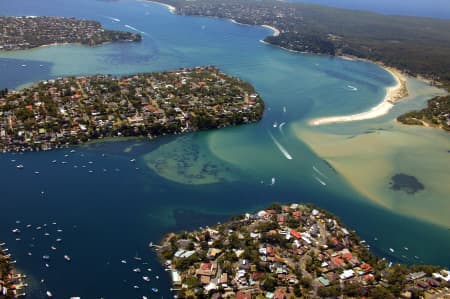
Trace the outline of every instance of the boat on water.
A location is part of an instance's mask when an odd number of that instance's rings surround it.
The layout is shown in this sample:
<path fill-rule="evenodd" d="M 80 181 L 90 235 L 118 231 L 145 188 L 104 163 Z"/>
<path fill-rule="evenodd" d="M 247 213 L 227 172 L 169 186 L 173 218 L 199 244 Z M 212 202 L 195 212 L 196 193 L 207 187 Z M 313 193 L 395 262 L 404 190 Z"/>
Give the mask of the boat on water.
<path fill-rule="evenodd" d="M 408 247 L 404 247 L 404 250 L 408 251 L 410 249 Z"/>
<path fill-rule="evenodd" d="M 286 113 L 287 109 L 286 110 L 286 106 L 283 106 L 283 112 Z"/>
<path fill-rule="evenodd" d="M 127 264 L 127 261 L 125 260 L 121 260 L 122 265 L 123 264 Z"/>
<path fill-rule="evenodd" d="M 42 258 L 45 260 L 50 260 L 50 256 L 48 255 L 44 255 Z"/>
<path fill-rule="evenodd" d="M 156 294 L 157 293 L 160 291 L 156 288 L 151 288 L 152 292 Z"/>
<path fill-rule="evenodd" d="M 54 250 L 58 249 L 54 246 L 51 246 L 52 251 L 53 250 Z"/>
<path fill-rule="evenodd" d="M 149 282 L 150 280 L 151 279 L 147 276 L 144 276 L 142 277 L 144 281 Z"/>
<path fill-rule="evenodd" d="M 395 250 L 391 248 L 388 249 L 393 253 L 395 252 Z"/>
<path fill-rule="evenodd" d="M 133 272 L 140 273 L 141 271 L 141 269 L 139 268 L 135 268 L 134 270 L 133 268 Z"/>
<path fill-rule="evenodd" d="M 52 293 L 50 291 L 46 291 L 47 298 L 48 297 L 53 297 Z"/>
<path fill-rule="evenodd" d="M 276 181 L 275 177 L 272 177 L 271 180 L 271 185 L 274 185 Z"/>
<path fill-rule="evenodd" d="M 352 91 L 356 91 L 359 89 L 351 85 L 347 85 L 348 88 Z"/>
<path fill-rule="evenodd" d="M 142 261 L 142 258 L 140 257 L 136 254 L 133 258 L 134 260 L 138 261 Z"/>
<path fill-rule="evenodd" d="M 276 122 L 275 123 L 274 121 L 273 126 L 275 129 L 278 125 L 278 123 Z"/>
<path fill-rule="evenodd" d="M 69 262 L 71 261 L 71 259 L 68 255 L 64 255 L 64 259 Z"/>
<path fill-rule="evenodd" d="M 139 289 L 139 286 L 135 285 L 132 287 L 135 289 Z"/>
<path fill-rule="evenodd" d="M 18 234 L 21 232 L 20 229 L 16 228 L 11 230 L 13 231 L 11 232 Z"/>
<path fill-rule="evenodd" d="M 62 239 L 58 238 L 57 240 L 56 238 L 56 242 L 62 242 Z"/>
<path fill-rule="evenodd" d="M 134 158 L 129 161 L 131 162 L 135 162 L 137 160 Z"/>
<path fill-rule="evenodd" d="M 21 169 L 25 168 L 24 167 L 24 165 L 20 164 L 16 166 L 16 168 Z"/>

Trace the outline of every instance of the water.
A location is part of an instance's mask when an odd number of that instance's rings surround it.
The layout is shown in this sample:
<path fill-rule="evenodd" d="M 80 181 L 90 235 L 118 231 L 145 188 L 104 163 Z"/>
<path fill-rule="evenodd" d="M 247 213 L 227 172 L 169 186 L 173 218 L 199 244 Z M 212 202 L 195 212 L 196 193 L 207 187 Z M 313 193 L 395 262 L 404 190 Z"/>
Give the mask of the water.
<path fill-rule="evenodd" d="M 337 174 L 322 158 L 335 162 L 328 154 L 319 156 L 312 151 L 314 136 L 330 141 L 344 129 L 346 134 L 359 134 L 368 127 L 382 128 L 394 138 L 402 133 L 419 140 L 425 133 L 407 127 L 400 130 L 392 121 L 394 115 L 410 108 L 423 106 L 427 97 L 439 92 L 411 79 L 414 93 L 406 104 L 398 105 L 391 114 L 378 120 L 332 127 L 314 128 L 314 132 L 305 137 L 298 131 L 313 130 L 305 124 L 312 117 L 359 112 L 377 104 L 384 95 L 384 88 L 394 82 L 387 72 L 371 64 L 288 52 L 258 42 L 271 31 L 263 28 L 237 25 L 225 20 L 197 17 L 182 17 L 170 14 L 164 7 L 150 3 L 130 1 L 106 2 L 87 0 L 44 0 L 37 4 L 22 0 L 0 4 L 1 14 L 22 15 L 61 15 L 97 19 L 109 28 L 125 30 L 125 24 L 146 33 L 141 44 L 113 44 L 91 48 L 73 45 L 0 54 L 0 63 L 8 71 L 0 73 L 0 86 L 13 88 L 34 80 L 67 75 L 104 73 L 119 74 L 168 69 L 203 64 L 213 64 L 254 84 L 267 103 L 265 118 L 257 124 L 154 140 L 129 140 L 95 143 L 80 147 L 47 152 L 0 155 L 0 180 L 2 184 L 0 231 L 0 239 L 7 241 L 19 267 L 33 278 L 32 298 L 42 298 L 47 288 L 57 297 L 79 296 L 86 298 L 139 298 L 143 295 L 150 296 L 150 287 L 158 287 L 165 298 L 171 295 L 169 278 L 147 246 L 149 241 L 158 242 L 165 232 L 215 224 L 234 214 L 260 209 L 274 201 L 287 202 L 298 201 L 313 202 L 335 213 L 367 240 L 376 253 L 394 261 L 415 262 L 414 255 L 420 256 L 419 262 L 437 263 L 449 266 L 450 237 L 446 226 L 431 224 L 433 209 L 442 207 L 444 200 L 439 200 L 440 189 L 424 182 L 429 200 L 422 209 L 424 216 L 408 209 L 407 197 L 394 207 L 378 202 L 376 197 L 353 185 L 347 168 Z M 417 170 L 400 171 L 417 177 L 422 182 L 427 175 L 421 172 L 418 162 L 404 161 L 393 168 L 411 167 Z M 374 162 L 389 161 L 399 153 L 387 143 L 381 156 L 375 156 Z M 440 131 L 426 133 L 445 147 L 448 143 Z M 445 162 L 433 169 L 442 175 L 438 182 L 448 181 Z M 45 230 L 26 229 L 28 222 L 34 226 L 48 224 L 50 236 L 44 236 Z M 313 166 L 324 175 L 325 186 L 316 180 Z M 62 243 L 55 243 L 57 233 L 52 221 L 62 230 Z M 51 254 L 50 268 L 44 268 L 43 254 Z M 384 186 L 369 187 L 375 195 L 385 192 Z M 19 242 L 10 230 L 16 227 L 22 228 Z M 389 172 L 375 171 L 378 183 Z M 152 282 L 146 283 L 141 278 L 148 273 Z M 132 258 L 137 254 L 144 259 L 140 264 Z M 285 122 L 282 133 L 274 124 Z M 71 255 L 71 263 L 64 261 L 63 254 Z M 348 84 L 358 88 L 357 93 L 347 89 Z M 131 270 L 139 266 L 143 272 L 138 274 Z M 408 153 L 419 154 L 423 147 L 417 153 L 412 146 Z M 293 159 L 288 159 L 280 149 L 284 149 Z M 402 252 L 403 245 L 409 247 L 409 252 Z M 389 253 L 388 247 L 396 249 L 395 254 Z M 16 169 L 17 164 L 24 164 L 24 169 Z M 55 252 L 50 249 L 53 244 L 58 248 Z"/>
<path fill-rule="evenodd" d="M 343 8 L 371 11 L 384 14 L 395 15 L 417 16 L 424 17 L 429 17 L 446 19 L 450 19 L 450 3 L 446 0 L 399 0 L 395 1 L 383 0 L 307 0 L 292 0 L 292 2 L 304 2 Z"/>

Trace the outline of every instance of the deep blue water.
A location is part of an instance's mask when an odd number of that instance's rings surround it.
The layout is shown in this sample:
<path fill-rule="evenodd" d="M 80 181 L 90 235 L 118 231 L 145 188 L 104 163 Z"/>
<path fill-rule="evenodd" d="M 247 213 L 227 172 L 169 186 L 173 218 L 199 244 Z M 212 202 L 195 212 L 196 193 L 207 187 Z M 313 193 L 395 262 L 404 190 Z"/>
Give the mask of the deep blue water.
<path fill-rule="evenodd" d="M 73 46 L 58 47 L 4 54 L 1 59 L 0 86 L 12 88 L 31 81 L 64 75 L 89 74 L 101 72 L 119 74 L 166 69 L 203 64 L 215 64 L 230 73 L 250 81 L 262 95 L 268 106 L 263 122 L 257 124 L 183 136 L 162 138 L 151 141 L 133 140 L 92 144 L 74 149 L 64 149 L 47 152 L 0 155 L 1 209 L 0 240 L 5 240 L 18 262 L 18 267 L 32 277 L 31 298 L 42 298 L 46 290 L 51 290 L 57 299 L 77 295 L 83 298 L 139 298 L 150 295 L 149 287 L 160 288 L 160 297 L 171 297 L 169 277 L 147 246 L 150 241 L 156 242 L 169 231 L 195 228 L 225 220 L 232 214 L 258 210 L 274 201 L 287 202 L 313 202 L 335 213 L 371 244 L 375 253 L 394 261 L 415 262 L 414 255 L 421 256 L 419 261 L 449 265 L 450 238 L 447 230 L 393 213 L 372 204 L 358 194 L 290 131 L 287 124 L 285 135 L 271 127 L 274 121 L 295 122 L 312 116 L 355 112 L 372 106 L 382 98 L 385 87 L 393 82 L 386 72 L 371 64 L 287 52 L 258 42 L 269 32 L 261 27 L 239 26 L 225 20 L 173 15 L 159 5 L 135 1 L 107 2 L 88 0 L 44 0 L 40 1 L 21 0 L 0 3 L 0 13 L 15 15 L 62 15 L 97 19 L 109 28 L 124 29 L 126 23 L 146 33 L 141 44 L 113 44 L 92 48 Z M 175 155 L 175 150 L 182 152 L 181 159 L 190 159 L 198 154 L 209 163 L 219 165 L 220 171 L 229 174 L 233 179 L 204 185 L 184 184 L 166 178 L 148 167 L 147 162 L 168 152 Z M 268 135 L 270 130 L 294 156 L 294 160 L 286 160 L 277 149 Z M 317 183 L 310 172 L 314 164 L 329 177 L 327 189 Z M 43 254 L 51 254 L 50 268 L 44 267 Z M 10 230 L 16 227 L 21 227 L 20 242 Z M 270 181 L 271 177 L 277 177 L 277 183 L 271 187 L 261 181 Z M 358 87 L 358 93 L 352 93 L 345 87 L 349 84 Z M 73 258 L 69 264 L 62 258 L 67 253 Z M 121 19 L 120 23 L 112 23 L 107 16 Z M 136 254 L 144 258 L 141 263 L 132 259 Z M 150 276 L 151 283 L 141 280 L 144 275 Z M 400 251 L 403 246 L 409 246 L 410 253 Z M 399 249 L 393 256 L 388 247 Z M 142 273 L 132 272 L 135 267 L 141 268 Z M 15 167 L 19 164 L 26 166 L 21 171 Z M 193 148 L 189 153 L 183 152 L 185 147 Z M 55 252 L 49 248 L 53 245 L 58 248 Z"/>
<path fill-rule="evenodd" d="M 386 0 L 290 0 L 293 2 L 299 2 L 312 3 L 336 7 L 371 11 L 384 14 L 428 17 L 448 19 L 450 18 L 450 2 L 446 0 L 398 0 L 394 1 Z"/>

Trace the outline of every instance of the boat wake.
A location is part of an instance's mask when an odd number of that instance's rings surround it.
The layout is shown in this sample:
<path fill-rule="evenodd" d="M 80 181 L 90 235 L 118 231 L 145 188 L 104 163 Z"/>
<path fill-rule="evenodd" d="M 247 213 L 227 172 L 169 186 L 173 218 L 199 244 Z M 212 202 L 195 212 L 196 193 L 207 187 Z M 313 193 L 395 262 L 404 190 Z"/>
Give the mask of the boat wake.
<path fill-rule="evenodd" d="M 358 91 L 358 88 L 351 85 L 347 85 L 347 88 L 352 91 Z"/>
<path fill-rule="evenodd" d="M 269 131 L 269 136 L 270 136 L 274 143 L 280 151 L 288 160 L 292 160 L 293 158 L 289 153 L 278 141 Z"/>
<path fill-rule="evenodd" d="M 284 135 L 283 126 L 287 123 L 283 122 L 281 123 L 280 123 L 279 127 L 278 127 L 281 133 Z"/>
<path fill-rule="evenodd" d="M 136 28 L 127 24 L 123 26 L 125 27 L 132 30 L 147 36 L 149 35 L 147 33 Z"/>
<path fill-rule="evenodd" d="M 105 16 L 105 18 L 109 19 L 115 22 L 120 22 L 120 19 L 108 16 Z"/>
<path fill-rule="evenodd" d="M 318 176 L 313 175 L 313 176 L 318 182 L 324 186 L 328 185 L 324 182 L 324 181 L 317 177 Z"/>
<path fill-rule="evenodd" d="M 313 165 L 313 169 L 315 172 L 323 177 L 328 179 L 328 177 L 314 166 Z"/>

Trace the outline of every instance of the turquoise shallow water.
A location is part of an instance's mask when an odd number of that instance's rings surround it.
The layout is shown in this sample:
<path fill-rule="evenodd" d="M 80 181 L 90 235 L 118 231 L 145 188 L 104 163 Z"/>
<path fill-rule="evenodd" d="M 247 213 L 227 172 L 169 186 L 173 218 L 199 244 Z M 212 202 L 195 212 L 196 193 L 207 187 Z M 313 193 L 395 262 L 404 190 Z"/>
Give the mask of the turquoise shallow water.
<path fill-rule="evenodd" d="M 355 192 L 347 182 L 294 135 L 292 124 L 301 124 L 311 117 L 359 112 L 369 108 L 383 99 L 385 87 L 394 82 L 390 75 L 372 64 L 288 52 L 258 42 L 271 31 L 260 27 L 240 26 L 225 20 L 196 17 L 182 17 L 171 14 L 163 7 L 155 4 L 135 1 L 106 2 L 87 0 L 41 1 L 37 3 L 25 0 L 0 3 L 0 13 L 11 15 L 61 15 L 97 19 L 109 28 L 125 30 L 127 24 L 143 32 L 144 40 L 141 44 L 111 44 L 93 48 L 71 45 L 0 54 L 0 87 L 14 87 L 40 79 L 68 75 L 104 73 L 124 74 L 206 64 L 218 65 L 225 71 L 251 82 L 266 100 L 267 108 L 264 119 L 258 124 L 149 141 L 133 140 L 92 144 L 77 148 L 71 154 L 70 149 L 49 152 L 0 155 L 0 180 L 2 184 L 0 231 L 0 240 L 6 240 L 20 267 L 33 277 L 32 298 L 41 298 L 48 288 L 58 297 L 79 296 L 86 298 L 137 298 L 150 293 L 149 287 L 159 287 L 162 296 L 169 297 L 169 278 L 147 247 L 149 241 L 158 241 L 165 232 L 192 228 L 225 220 L 232 214 L 259 209 L 274 201 L 288 202 L 301 201 L 313 202 L 335 213 L 369 242 L 376 253 L 395 261 L 437 263 L 449 266 L 450 239 L 448 230 L 382 209 Z M 145 283 L 132 269 L 138 266 L 150 275 L 151 283 Z M 423 100 L 436 91 L 432 90 L 407 105 L 423 107 Z M 316 181 L 313 165 L 325 175 L 326 187 Z M 51 254 L 50 268 L 45 268 L 41 257 L 45 254 Z M 21 241 L 10 232 L 13 227 L 22 227 Z M 293 159 L 289 161 L 274 143 L 272 136 Z M 359 124 L 348 124 L 346 130 L 360 132 Z M 66 253 L 72 257 L 72 263 L 66 263 L 61 257 Z M 131 259 L 137 254 L 143 257 L 144 265 Z M 272 125 L 286 122 L 282 130 Z M 55 243 L 59 249 L 52 253 L 50 246 Z M 397 249 L 395 255 L 388 252 L 389 247 Z M 54 243 L 59 234 L 64 242 Z M 269 186 L 272 176 L 276 179 L 275 185 Z M 108 17 L 119 18 L 120 22 L 112 22 Z M 409 252 L 401 251 L 402 246 L 409 246 Z M 19 163 L 26 167 L 22 170 L 15 168 Z M 353 93 L 347 85 L 359 88 Z M 181 166 L 173 161 L 188 161 Z M 166 159 L 162 165 L 156 162 L 161 158 Z M 35 229 L 25 228 L 29 222 Z M 408 109 L 400 105 L 396 110 Z"/>

